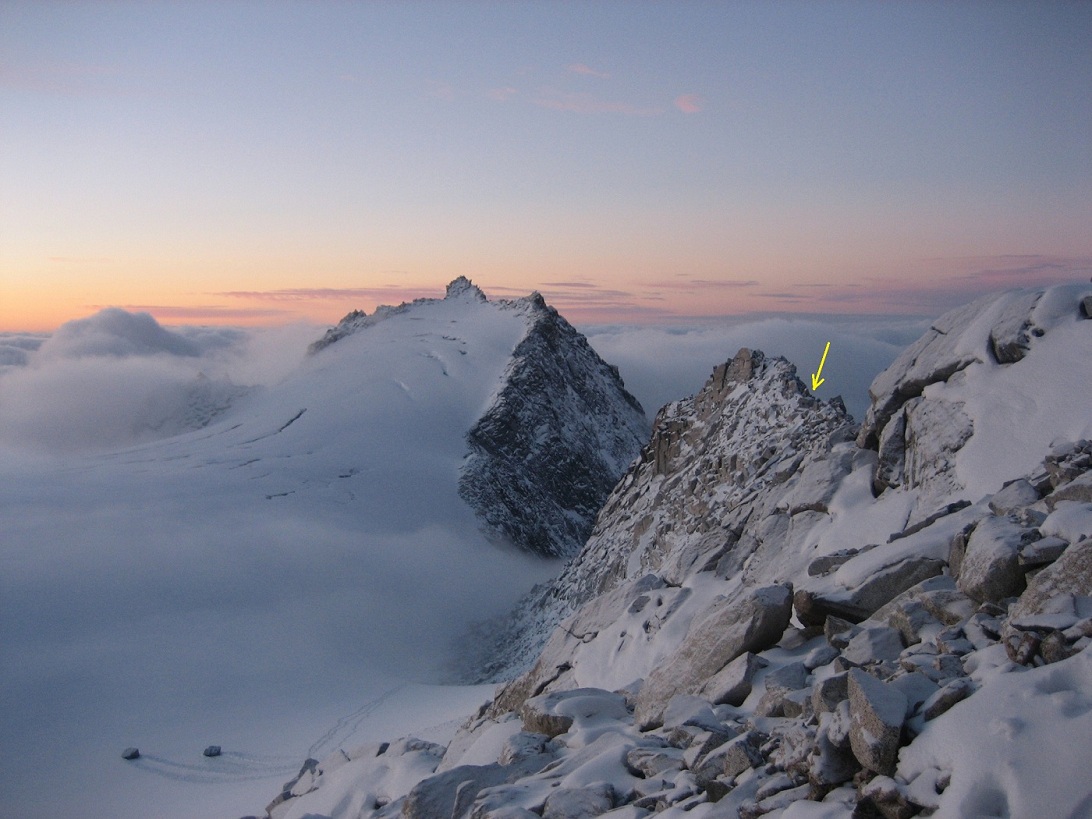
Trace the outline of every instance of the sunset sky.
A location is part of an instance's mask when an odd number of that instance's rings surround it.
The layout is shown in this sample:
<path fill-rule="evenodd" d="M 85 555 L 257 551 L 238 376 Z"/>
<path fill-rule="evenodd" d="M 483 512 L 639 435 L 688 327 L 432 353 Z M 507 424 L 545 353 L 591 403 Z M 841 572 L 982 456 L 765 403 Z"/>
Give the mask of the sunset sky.
<path fill-rule="evenodd" d="M 109 305 L 146 311 L 167 324 L 268 324 L 300 320 L 332 323 L 349 310 L 436 294 L 456 275 L 471 276 L 490 296 L 522 295 L 536 288 L 574 322 L 672 322 L 688 317 L 767 312 L 932 314 L 996 288 L 1089 279 L 1092 263 L 1092 3 L 550 3 L 6 2 L 0 5 L 0 330 L 46 330 Z"/>

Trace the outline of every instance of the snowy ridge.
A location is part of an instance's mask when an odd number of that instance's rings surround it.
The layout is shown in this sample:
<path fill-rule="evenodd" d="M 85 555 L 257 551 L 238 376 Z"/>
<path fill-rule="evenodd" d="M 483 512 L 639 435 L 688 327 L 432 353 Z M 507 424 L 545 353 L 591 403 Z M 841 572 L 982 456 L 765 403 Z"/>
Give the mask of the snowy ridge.
<path fill-rule="evenodd" d="M 1086 390 L 1092 379 L 1092 286 L 999 294 L 944 317 L 872 384 L 873 403 L 857 442 L 841 406 L 809 397 L 783 362 L 746 351 L 716 370 L 700 394 L 661 411 L 651 441 L 609 498 L 582 553 L 522 611 L 524 625 L 564 617 L 529 671 L 504 686 L 435 759 L 434 773 L 409 787 L 375 778 L 382 766 L 397 765 L 402 751 L 357 762 L 330 791 L 319 777 L 301 794 L 272 807 L 273 819 L 308 816 L 313 793 L 328 806 L 353 790 L 354 777 L 369 777 L 369 793 L 353 804 L 353 817 L 616 817 L 897 816 L 1085 816 L 1092 805 L 1092 790 L 1085 779 L 1050 774 L 1059 757 L 1081 759 L 1092 753 L 1092 420 Z"/>

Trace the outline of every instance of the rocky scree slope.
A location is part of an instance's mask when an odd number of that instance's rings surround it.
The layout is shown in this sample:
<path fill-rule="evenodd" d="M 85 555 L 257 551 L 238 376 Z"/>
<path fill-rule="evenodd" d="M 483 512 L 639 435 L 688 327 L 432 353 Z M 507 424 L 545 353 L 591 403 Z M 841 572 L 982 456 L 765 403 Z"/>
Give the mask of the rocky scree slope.
<path fill-rule="evenodd" d="M 459 493 L 492 533 L 538 555 L 567 558 L 575 554 L 587 539 L 598 510 L 647 437 L 647 422 L 641 405 L 626 390 L 616 367 L 604 363 L 580 334 L 536 293 L 521 299 L 489 303 L 484 293 L 463 276 L 448 285 L 445 299 L 522 315 L 527 323 L 526 331 L 513 350 L 496 390 L 467 436 L 468 451 L 459 478 Z M 380 306 L 371 316 L 355 310 L 310 347 L 315 355 L 338 341 L 433 300 L 421 299 L 394 307 Z"/>
<path fill-rule="evenodd" d="M 608 500 L 591 539 L 538 609 L 566 615 L 529 671 L 500 688 L 446 748 L 412 740 L 344 752 L 312 765 L 270 808 L 270 816 L 535 817 L 735 817 L 1086 816 L 1092 813 L 1092 788 L 1070 763 L 1092 753 L 1092 417 L 1086 401 L 1092 373 L 1092 288 L 1086 285 L 999 294 L 949 315 L 872 383 L 872 407 L 856 442 L 847 433 L 844 409 L 809 397 L 784 363 L 746 350 L 717 371 L 700 394 L 659 414 L 651 443 Z"/>

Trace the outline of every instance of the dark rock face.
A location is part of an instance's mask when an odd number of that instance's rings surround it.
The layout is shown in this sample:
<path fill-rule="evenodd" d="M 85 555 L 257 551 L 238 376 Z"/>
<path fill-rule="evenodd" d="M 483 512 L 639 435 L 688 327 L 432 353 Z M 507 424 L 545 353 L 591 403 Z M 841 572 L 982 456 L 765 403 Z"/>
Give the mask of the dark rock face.
<path fill-rule="evenodd" d="M 642 406 L 626 391 L 617 369 L 603 362 L 581 335 L 537 295 L 525 300 L 534 315 L 531 329 L 514 351 L 503 388 L 492 405 L 468 434 L 469 453 L 460 482 L 460 495 L 490 527 L 528 551 L 554 557 L 575 555 L 591 533 L 595 518 L 619 478 L 639 452 L 648 434 Z"/>

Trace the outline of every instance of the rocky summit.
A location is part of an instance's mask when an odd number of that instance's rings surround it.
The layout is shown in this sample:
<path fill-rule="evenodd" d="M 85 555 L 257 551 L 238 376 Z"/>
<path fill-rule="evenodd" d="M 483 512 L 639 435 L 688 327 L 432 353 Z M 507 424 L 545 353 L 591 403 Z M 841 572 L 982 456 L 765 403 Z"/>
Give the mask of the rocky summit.
<path fill-rule="evenodd" d="M 268 810 L 274 819 L 309 816 L 506 819 L 541 817 L 738 817 L 1087 816 L 1092 814 L 1092 788 L 1078 767 L 1092 752 L 1092 414 L 1092 324 L 1084 310 L 1092 285 L 999 293 L 945 315 L 871 384 L 871 408 L 858 427 L 838 400 L 817 400 L 785 361 L 746 348 L 715 369 L 699 394 L 661 409 L 647 444 L 607 499 L 583 548 L 555 581 L 537 589 L 515 612 L 486 672 L 509 677 L 446 746 L 411 739 L 339 753 L 305 768 Z"/>

